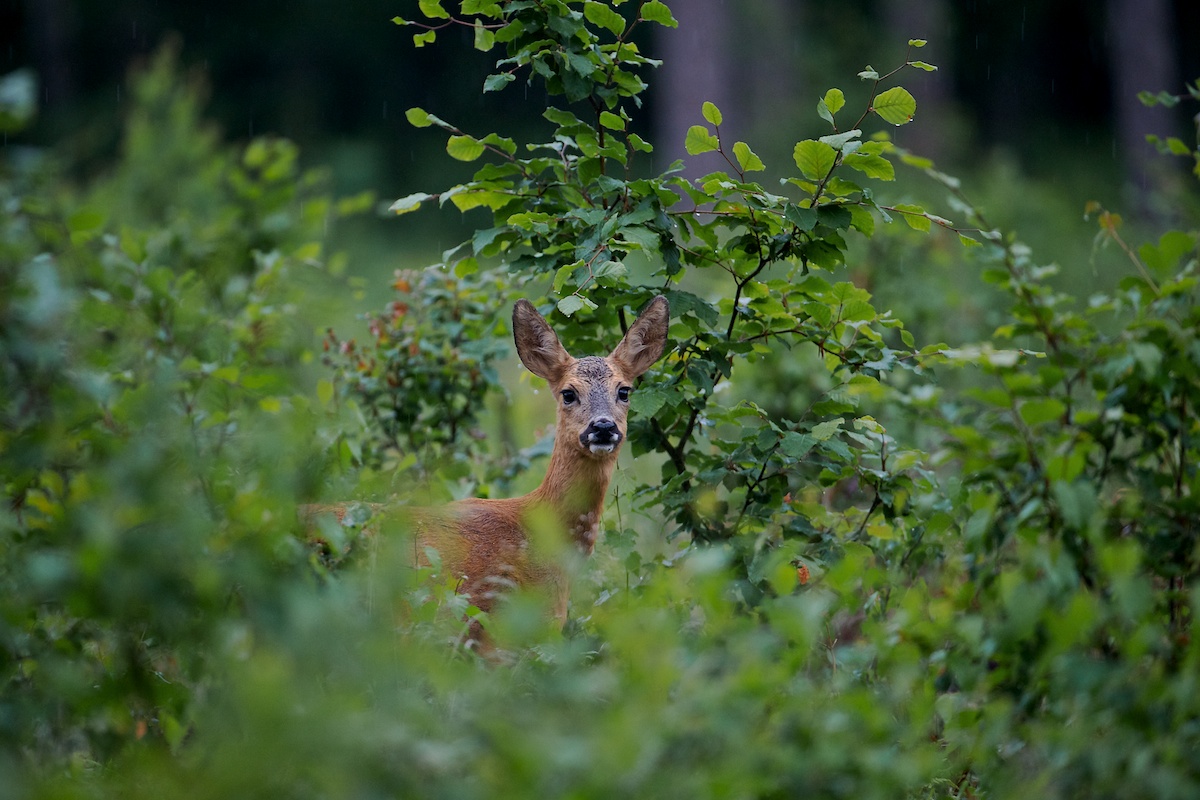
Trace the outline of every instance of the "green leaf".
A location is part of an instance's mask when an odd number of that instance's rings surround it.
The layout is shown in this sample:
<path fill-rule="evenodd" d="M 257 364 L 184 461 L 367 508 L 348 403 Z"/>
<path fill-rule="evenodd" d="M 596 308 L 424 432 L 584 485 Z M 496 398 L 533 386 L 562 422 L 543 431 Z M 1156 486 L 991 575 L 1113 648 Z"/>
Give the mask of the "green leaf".
<path fill-rule="evenodd" d="M 702 105 L 702 115 L 704 119 L 714 126 L 718 126 L 722 123 L 723 117 L 716 105 L 706 100 Z"/>
<path fill-rule="evenodd" d="M 653 146 L 636 134 L 630 133 L 628 136 L 628 141 L 635 150 L 648 153 L 653 152 Z"/>
<path fill-rule="evenodd" d="M 765 166 L 761 160 L 750 148 L 746 143 L 738 141 L 734 145 L 733 152 L 739 165 L 744 172 L 757 171 L 765 170 Z"/>
<path fill-rule="evenodd" d="M 832 114 L 836 114 L 845 105 L 844 94 L 841 89 L 831 88 L 825 94 L 823 101 L 828 109 Z"/>
<path fill-rule="evenodd" d="M 909 46 L 919 48 L 924 47 L 927 43 L 927 41 L 923 39 L 911 39 L 907 41 Z"/>
<path fill-rule="evenodd" d="M 890 181 L 895 179 L 895 170 L 891 162 L 881 156 L 858 153 L 854 153 L 844 157 L 843 162 L 847 166 L 865 174 L 869 177 Z"/>
<path fill-rule="evenodd" d="M 625 122 L 619 115 L 606 111 L 602 111 L 600 115 L 600 122 L 603 127 L 613 130 L 623 130 L 625 127 Z"/>
<path fill-rule="evenodd" d="M 911 121 L 916 111 L 916 102 L 914 97 L 902 87 L 897 86 L 887 90 L 876 96 L 872 109 L 884 120 L 894 125 L 902 125 Z"/>
<path fill-rule="evenodd" d="M 879 80 L 879 73 L 873 69 L 870 65 L 867 65 L 865 69 L 858 73 L 858 77 L 863 80 Z"/>
<path fill-rule="evenodd" d="M 671 13 L 668 7 L 659 0 L 652 0 L 641 7 L 641 18 L 646 21 L 656 22 L 666 27 L 677 28 L 678 23 Z"/>
<path fill-rule="evenodd" d="M 900 213 L 906 224 L 912 229 L 924 232 L 928 232 L 931 228 L 931 221 L 926 214 L 924 209 L 920 206 L 912 204 L 897 204 L 893 208 Z"/>
<path fill-rule="evenodd" d="M 563 298 L 557 303 L 558 310 L 567 317 L 571 317 L 577 312 L 583 309 L 594 310 L 598 306 L 589 299 L 574 294 Z"/>
<path fill-rule="evenodd" d="M 917 61 L 911 61 L 907 63 L 911 66 L 929 72 L 938 70 L 937 66 L 919 60 Z"/>
<path fill-rule="evenodd" d="M 397 25 L 402 26 L 410 24 L 408 21 L 399 16 L 394 16 L 391 21 Z"/>
<path fill-rule="evenodd" d="M 445 19 L 449 19 L 450 15 L 441 6 L 441 0 L 419 0 L 418 5 L 421 11 L 427 18 L 434 19 L 438 18 Z"/>
<path fill-rule="evenodd" d="M 719 150 L 719 140 L 705 128 L 699 125 L 694 125 L 688 129 L 685 139 L 685 149 L 688 154 L 695 155 Z"/>
<path fill-rule="evenodd" d="M 430 30 L 425 32 L 417 34 L 414 34 L 413 39 L 414 46 L 418 48 L 424 47 L 426 44 L 430 44 L 436 41 L 437 30 Z"/>
<path fill-rule="evenodd" d="M 851 142 L 861 136 L 861 130 L 856 129 L 845 132 L 827 135 L 819 137 L 818 141 L 828 145 L 839 151 L 848 152 L 852 152 L 853 148 L 847 147 Z M 854 142 L 854 149 L 862 145 L 858 142 Z"/>
<path fill-rule="evenodd" d="M 816 443 L 817 439 L 814 435 L 788 431 L 780 438 L 779 449 L 782 454 L 791 459 L 801 459 Z"/>
<path fill-rule="evenodd" d="M 811 433 L 814 438 L 819 441 L 827 441 L 837 433 L 844 421 L 841 416 L 814 426 Z"/>
<path fill-rule="evenodd" d="M 448 154 L 454 159 L 467 162 L 476 160 L 483 154 L 485 149 L 483 143 L 470 136 L 464 135 L 454 135 L 448 138 L 446 149 Z"/>
<path fill-rule="evenodd" d="M 586 19 L 592 23 L 608 30 L 618 37 L 625 31 L 625 21 L 620 14 L 604 3 L 588 1 L 584 7 L 584 14 Z"/>
<path fill-rule="evenodd" d="M 581 262 L 575 262 L 560 267 L 556 272 L 552 284 L 554 292 L 558 293 L 562 292 L 567 282 L 571 277 L 576 269 L 581 266 Z"/>
<path fill-rule="evenodd" d="M 495 42 L 495 35 L 491 30 L 485 27 L 480 19 L 476 19 L 474 23 L 474 38 L 473 43 L 476 50 L 486 52 L 491 50 Z"/>
<path fill-rule="evenodd" d="M 795 146 L 793 156 L 797 166 L 805 177 L 818 181 L 824 179 L 833 168 L 836 158 L 836 151 L 830 145 L 814 140 L 805 140 L 800 142 Z"/>
<path fill-rule="evenodd" d="M 404 214 L 416 210 L 420 205 L 424 201 L 429 199 L 433 196 L 425 193 L 414 193 L 395 201 L 389 206 L 389 210 L 397 214 Z"/>
<path fill-rule="evenodd" d="M 506 86 L 515 80 L 515 75 L 508 73 L 499 73 L 490 75 L 484 80 L 483 92 L 489 92 L 498 91 Z"/>
<path fill-rule="evenodd" d="M 818 215 L 816 210 L 812 208 L 802 208 L 793 204 L 788 204 L 785 208 L 785 218 L 797 227 L 801 231 L 810 231 L 816 226 L 818 219 Z"/>
<path fill-rule="evenodd" d="M 419 107 L 413 107 L 406 110 L 406 117 L 409 123 L 413 126 L 419 128 L 429 127 L 434 124 L 431 115 L 423 109 Z"/>

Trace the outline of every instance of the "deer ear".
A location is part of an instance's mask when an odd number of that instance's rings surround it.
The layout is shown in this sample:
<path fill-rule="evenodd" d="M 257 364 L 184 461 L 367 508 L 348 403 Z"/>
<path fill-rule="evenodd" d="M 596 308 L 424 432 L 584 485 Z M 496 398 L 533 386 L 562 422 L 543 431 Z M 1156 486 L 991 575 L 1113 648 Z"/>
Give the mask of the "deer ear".
<path fill-rule="evenodd" d="M 628 377 L 635 378 L 650 368 L 662 355 L 666 345 L 669 322 L 669 305 L 667 299 L 661 295 L 655 297 L 642 312 L 612 353 L 610 357 Z"/>
<path fill-rule="evenodd" d="M 513 314 L 513 329 L 516 348 L 522 363 L 534 374 L 554 383 L 561 377 L 573 360 L 561 344 L 550 326 L 529 301 L 522 299 L 515 304 Z"/>

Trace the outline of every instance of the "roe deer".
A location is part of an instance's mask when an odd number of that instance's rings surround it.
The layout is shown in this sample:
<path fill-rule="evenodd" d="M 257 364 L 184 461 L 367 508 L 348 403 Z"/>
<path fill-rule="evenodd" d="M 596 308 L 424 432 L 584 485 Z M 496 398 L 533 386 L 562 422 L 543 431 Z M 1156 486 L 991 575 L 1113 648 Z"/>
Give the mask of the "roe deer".
<path fill-rule="evenodd" d="M 435 508 L 414 510 L 413 518 L 418 554 L 428 546 L 438 550 L 447 573 L 462 579 L 460 589 L 482 612 L 492 610 L 499 595 L 509 586 L 546 588 L 551 593 L 553 613 L 560 624 L 566 621 L 568 592 L 565 572 L 552 553 L 539 552 L 531 537 L 531 527 L 546 519 L 586 556 L 593 552 L 605 497 L 621 445 L 625 439 L 628 407 L 634 381 L 660 359 L 666 344 L 669 316 L 668 300 L 659 295 L 650 302 L 609 356 L 571 357 L 547 322 L 527 300 L 516 301 L 513 314 L 513 333 L 518 354 L 526 369 L 547 381 L 557 403 L 556 434 L 548 470 L 539 487 L 525 496 L 508 499 L 466 499 Z M 352 504 L 308 507 L 306 516 L 331 511 L 340 522 Z M 468 636 L 477 644 L 487 644 L 482 632 L 473 622 Z"/>

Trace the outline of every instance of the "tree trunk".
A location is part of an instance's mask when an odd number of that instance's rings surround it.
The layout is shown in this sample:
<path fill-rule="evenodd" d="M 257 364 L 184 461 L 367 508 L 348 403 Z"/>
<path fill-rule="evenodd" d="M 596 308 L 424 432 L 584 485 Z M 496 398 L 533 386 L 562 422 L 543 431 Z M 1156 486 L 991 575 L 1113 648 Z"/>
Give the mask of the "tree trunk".
<path fill-rule="evenodd" d="M 676 158 L 685 158 L 689 163 L 686 175 L 696 177 L 718 168 L 718 157 L 713 155 L 688 158 L 684 148 L 685 134 L 691 125 L 705 124 L 700 109 L 705 100 L 716 104 L 728 121 L 729 127 L 722 125 L 722 137 L 741 127 L 738 123 L 739 112 L 733 91 L 734 61 L 730 44 L 730 27 L 734 18 L 726 0 L 688 0 L 672 5 L 672 12 L 678 21 L 679 28 L 656 28 L 655 57 L 663 60 L 663 65 L 651 79 L 655 81 L 651 112 L 654 126 L 655 170 L 660 171 Z"/>
<path fill-rule="evenodd" d="M 1174 112 L 1170 109 L 1144 106 L 1137 98 L 1137 93 L 1144 90 L 1156 93 L 1162 90 L 1178 92 L 1172 33 L 1172 10 L 1170 0 L 1108 0 L 1107 12 L 1112 64 L 1117 147 L 1122 156 L 1127 185 L 1133 194 L 1132 201 L 1141 213 L 1152 213 L 1153 195 L 1169 187 L 1171 163 L 1159 155 L 1144 138 L 1151 133 L 1161 136 L 1176 135 Z"/>

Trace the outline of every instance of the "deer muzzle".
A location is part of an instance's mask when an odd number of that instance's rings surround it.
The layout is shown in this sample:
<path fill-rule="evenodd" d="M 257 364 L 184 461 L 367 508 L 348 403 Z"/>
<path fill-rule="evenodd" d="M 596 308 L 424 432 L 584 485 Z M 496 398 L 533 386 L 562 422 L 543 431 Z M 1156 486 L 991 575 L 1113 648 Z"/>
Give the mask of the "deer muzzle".
<path fill-rule="evenodd" d="M 582 446 L 593 454 L 599 455 L 613 452 L 624 437 L 613 419 L 606 417 L 597 417 L 591 421 L 587 427 L 580 435 L 580 441 Z"/>

